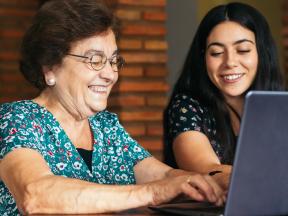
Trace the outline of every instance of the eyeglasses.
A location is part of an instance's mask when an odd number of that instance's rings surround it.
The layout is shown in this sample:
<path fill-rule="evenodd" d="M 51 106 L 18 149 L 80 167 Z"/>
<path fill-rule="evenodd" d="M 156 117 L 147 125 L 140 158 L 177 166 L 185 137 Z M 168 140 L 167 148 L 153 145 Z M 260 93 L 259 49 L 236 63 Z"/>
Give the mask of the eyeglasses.
<path fill-rule="evenodd" d="M 107 60 L 110 63 L 111 67 L 114 72 L 117 72 L 124 66 L 125 62 L 124 58 L 123 57 L 119 55 L 115 55 L 110 58 L 107 58 L 107 56 L 103 54 L 100 53 L 94 54 L 91 56 L 90 57 L 79 55 L 69 53 L 69 54 L 66 55 L 73 56 L 83 58 L 89 60 L 87 63 L 88 63 L 92 66 L 90 67 L 96 71 L 98 71 L 104 68 L 106 64 Z"/>

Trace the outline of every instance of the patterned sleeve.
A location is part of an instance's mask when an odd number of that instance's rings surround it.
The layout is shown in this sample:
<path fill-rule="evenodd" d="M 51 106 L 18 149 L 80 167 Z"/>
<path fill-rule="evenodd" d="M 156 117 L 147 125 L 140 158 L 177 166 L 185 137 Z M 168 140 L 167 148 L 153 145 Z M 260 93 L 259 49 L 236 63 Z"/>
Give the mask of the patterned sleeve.
<path fill-rule="evenodd" d="M 37 146 L 38 134 L 33 127 L 33 124 L 26 115 L 30 111 L 23 112 L 23 110 L 17 109 L 20 107 L 15 107 L 10 104 L 4 104 L 0 106 L 0 159 L 2 160 L 6 154 L 16 148 L 22 147 L 27 148 L 38 150 Z"/>
<path fill-rule="evenodd" d="M 122 143 L 124 144 L 123 149 L 123 153 L 126 158 L 126 161 L 131 164 L 130 165 L 134 167 L 137 163 L 148 157 L 151 157 L 151 154 L 140 145 L 137 141 L 133 139 L 119 122 L 120 121 L 117 121 L 117 125 L 119 132 L 119 133 L 121 136 Z"/>
<path fill-rule="evenodd" d="M 203 132 L 203 128 L 202 127 L 203 123 L 203 119 L 202 117 L 203 111 L 198 102 L 190 97 L 186 95 L 176 95 L 168 111 L 168 122 L 167 120 L 170 136 L 171 134 L 172 139 L 174 139 L 181 133 L 187 131 L 199 131 Z"/>
<path fill-rule="evenodd" d="M 115 145 L 121 146 L 121 151 L 122 151 L 127 164 L 129 164 L 129 166 L 133 167 L 139 162 L 148 157 L 151 157 L 151 154 L 140 145 L 139 145 L 137 141 L 132 138 L 120 123 L 118 118 L 117 115 L 112 113 L 106 112 L 106 116 L 108 113 L 109 117 L 106 117 L 106 119 L 110 119 L 112 121 L 109 123 L 110 122 L 106 120 L 106 124 L 110 124 L 110 126 L 111 130 L 115 130 L 115 135 L 117 138 L 115 139 L 117 144 Z"/>

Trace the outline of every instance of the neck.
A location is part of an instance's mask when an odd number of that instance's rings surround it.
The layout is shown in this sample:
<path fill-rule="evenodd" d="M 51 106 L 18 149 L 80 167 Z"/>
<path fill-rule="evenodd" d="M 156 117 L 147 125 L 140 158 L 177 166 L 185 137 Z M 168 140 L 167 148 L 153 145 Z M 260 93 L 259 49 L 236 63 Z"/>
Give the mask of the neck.
<path fill-rule="evenodd" d="M 234 133 L 235 136 L 238 136 L 240 129 L 241 117 L 242 117 L 244 101 L 244 97 L 237 97 L 226 98 L 225 96 L 225 100 L 229 111 L 231 122 L 231 123 Z"/>
<path fill-rule="evenodd" d="M 242 117 L 244 106 L 244 96 L 240 96 L 238 97 L 225 97 L 225 100 L 228 106 L 234 110 L 232 111 L 235 111 L 239 117 Z"/>
<path fill-rule="evenodd" d="M 86 149 L 91 150 L 93 145 L 93 135 L 91 131 L 88 119 L 88 116 L 84 118 L 76 112 L 70 112 L 75 109 L 71 109 L 71 106 L 67 106 L 67 104 L 63 103 L 56 97 L 52 93 L 50 89 L 43 91 L 38 97 L 34 99 L 35 102 L 44 107 L 53 114 L 75 147 L 78 148 L 78 147 Z"/>
<path fill-rule="evenodd" d="M 61 100 L 58 100 L 56 96 L 52 93 L 50 89 L 44 89 L 46 90 L 42 91 L 40 95 L 34 99 L 32 100 L 35 102 L 44 107 L 50 112 L 51 112 L 56 119 L 60 122 L 62 123 L 69 122 L 69 124 L 73 124 L 78 125 L 84 122 L 88 119 L 88 115 L 87 117 L 83 116 L 80 112 L 76 112 L 78 111 L 72 108 L 74 107 L 68 105 L 63 102 L 61 104 Z"/>

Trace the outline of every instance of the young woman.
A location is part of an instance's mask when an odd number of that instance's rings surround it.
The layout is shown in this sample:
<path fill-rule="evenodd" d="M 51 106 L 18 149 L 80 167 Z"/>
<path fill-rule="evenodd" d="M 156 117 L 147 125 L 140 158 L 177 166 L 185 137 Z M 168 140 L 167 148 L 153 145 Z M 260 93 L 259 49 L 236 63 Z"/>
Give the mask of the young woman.
<path fill-rule="evenodd" d="M 25 100 L 2 104 L 0 110 L 0 215 L 41 214 L 67 214 L 112 212 L 149 205 L 156 205 L 170 200 L 181 194 L 185 194 L 192 199 L 209 201 L 221 206 L 226 197 L 217 183 L 209 176 L 174 169 L 155 159 L 133 139 L 129 135 L 120 123 L 116 115 L 105 110 L 110 91 L 118 78 L 118 73 L 124 62 L 118 51 L 115 37 L 117 26 L 116 17 L 98 0 L 54 0 L 46 3 L 37 13 L 32 24 L 23 38 L 21 58 L 21 71 L 29 82 L 39 89 L 40 94 L 32 100 Z"/>
<path fill-rule="evenodd" d="M 266 20 L 256 9 L 248 5 L 240 3 L 232 3 L 218 6 L 209 11 L 200 24 L 189 51 L 182 73 L 175 86 L 169 103 L 164 114 L 165 162 L 174 167 L 206 173 L 210 173 L 223 187 L 227 189 L 236 146 L 236 142 L 240 127 L 245 95 L 250 90 L 284 90 L 281 75 L 279 70 L 276 49 Z"/>

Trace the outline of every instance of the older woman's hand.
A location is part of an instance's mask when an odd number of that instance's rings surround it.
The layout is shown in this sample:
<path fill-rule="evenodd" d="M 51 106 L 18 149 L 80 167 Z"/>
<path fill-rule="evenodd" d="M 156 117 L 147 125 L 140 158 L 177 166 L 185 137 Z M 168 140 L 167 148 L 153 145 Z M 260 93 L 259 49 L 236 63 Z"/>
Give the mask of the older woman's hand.
<path fill-rule="evenodd" d="M 134 168 L 137 184 L 144 184 L 148 189 L 148 193 L 151 194 L 152 192 L 152 200 L 149 204 L 156 205 L 167 202 L 175 198 L 179 195 L 183 194 L 187 196 L 192 199 L 199 201 L 206 201 L 214 203 L 216 205 L 221 205 L 226 201 L 226 196 L 222 189 L 219 185 L 211 176 L 207 175 L 203 175 L 172 168 L 161 162 L 152 157 L 143 160 L 137 164 Z"/>
<path fill-rule="evenodd" d="M 228 191 L 230 180 L 231 172 L 220 172 L 222 173 L 218 173 L 212 176 L 213 179 L 221 186 L 224 191 Z"/>
<path fill-rule="evenodd" d="M 167 178 L 167 179 L 153 183 L 151 184 L 151 188 L 153 196 L 153 201 L 152 205 L 156 205 L 167 202 L 179 195 L 183 194 L 194 200 L 199 201 L 207 201 L 213 203 L 218 206 L 223 205 L 226 199 L 226 196 L 221 188 L 210 176 L 206 175 L 194 174 L 189 175 L 185 175 Z"/>

